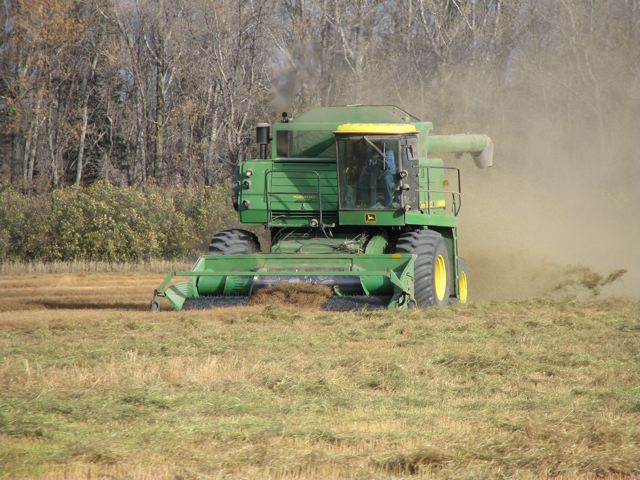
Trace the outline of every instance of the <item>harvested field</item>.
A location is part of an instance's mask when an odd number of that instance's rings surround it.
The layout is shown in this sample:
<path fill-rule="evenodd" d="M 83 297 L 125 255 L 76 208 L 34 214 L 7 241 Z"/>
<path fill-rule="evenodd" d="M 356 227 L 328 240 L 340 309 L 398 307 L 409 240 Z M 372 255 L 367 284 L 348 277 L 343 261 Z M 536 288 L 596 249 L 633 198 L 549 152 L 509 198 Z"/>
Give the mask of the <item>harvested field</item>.
<path fill-rule="evenodd" d="M 637 478 L 640 473 L 640 301 L 616 299 L 591 300 L 543 299 L 478 304 L 404 312 L 327 312 L 300 305 L 287 306 L 284 294 L 271 303 L 265 294 L 261 304 L 207 311 L 148 313 L 150 294 L 163 278 L 160 274 L 59 274 L 1 276 L 0 282 L 0 478 L 98 479 L 305 478 Z"/>

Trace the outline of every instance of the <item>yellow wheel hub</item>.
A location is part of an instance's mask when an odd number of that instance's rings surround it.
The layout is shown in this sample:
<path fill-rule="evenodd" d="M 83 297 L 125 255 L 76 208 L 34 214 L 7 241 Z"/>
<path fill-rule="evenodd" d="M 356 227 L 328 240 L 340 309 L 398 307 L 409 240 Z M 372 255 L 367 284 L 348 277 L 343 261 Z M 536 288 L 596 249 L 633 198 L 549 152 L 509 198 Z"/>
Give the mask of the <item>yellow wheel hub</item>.
<path fill-rule="evenodd" d="M 434 275 L 435 285 L 435 293 L 438 301 L 441 302 L 443 301 L 445 296 L 447 284 L 447 275 L 445 259 L 442 255 L 438 255 L 436 258 Z"/>
<path fill-rule="evenodd" d="M 467 304 L 468 292 L 467 276 L 465 271 L 461 271 L 459 277 L 459 299 L 461 304 Z"/>

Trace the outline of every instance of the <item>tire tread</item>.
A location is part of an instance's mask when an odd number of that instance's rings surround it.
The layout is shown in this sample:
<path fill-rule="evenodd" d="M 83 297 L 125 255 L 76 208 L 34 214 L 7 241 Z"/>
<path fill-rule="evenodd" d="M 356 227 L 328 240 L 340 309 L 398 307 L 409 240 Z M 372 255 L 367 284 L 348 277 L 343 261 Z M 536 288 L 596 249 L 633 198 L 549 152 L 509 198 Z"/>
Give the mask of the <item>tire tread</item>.
<path fill-rule="evenodd" d="M 213 237 L 209 245 L 208 252 L 211 255 L 220 255 L 239 254 L 256 252 L 260 252 L 260 244 L 256 235 L 248 231 L 240 229 L 229 229 L 216 233 Z"/>

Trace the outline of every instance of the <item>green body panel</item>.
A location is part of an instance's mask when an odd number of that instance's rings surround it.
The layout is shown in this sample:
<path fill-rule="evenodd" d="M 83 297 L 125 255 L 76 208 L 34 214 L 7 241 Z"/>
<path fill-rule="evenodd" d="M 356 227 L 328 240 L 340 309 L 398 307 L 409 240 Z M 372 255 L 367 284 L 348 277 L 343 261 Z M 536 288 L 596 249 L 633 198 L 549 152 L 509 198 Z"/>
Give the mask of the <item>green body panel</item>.
<path fill-rule="evenodd" d="M 405 214 L 407 225 L 410 225 L 426 227 L 442 227 L 455 228 L 457 223 L 455 218 L 447 215 L 437 215 L 439 214 L 426 215 L 419 212 L 409 212 Z"/>
<path fill-rule="evenodd" d="M 339 210 L 339 221 L 340 225 L 352 225 L 373 227 L 376 226 L 401 226 L 405 225 L 405 212 L 397 210 Z"/>
<path fill-rule="evenodd" d="M 335 223 L 337 215 L 337 186 L 335 161 L 323 162 L 280 162 L 269 160 L 253 160 L 242 163 L 240 172 L 239 217 L 241 223 L 274 226 L 307 226 L 312 218 L 319 218 L 321 204 L 323 215 L 327 216 L 325 223 Z M 246 174 L 249 170 L 253 173 L 250 177 Z"/>
<path fill-rule="evenodd" d="M 314 123 L 333 123 L 337 124 L 350 123 L 408 123 L 412 121 L 418 121 L 418 119 L 409 113 L 393 105 L 355 105 L 351 106 L 331 106 L 314 108 L 302 114 L 294 119 L 297 124 Z"/>

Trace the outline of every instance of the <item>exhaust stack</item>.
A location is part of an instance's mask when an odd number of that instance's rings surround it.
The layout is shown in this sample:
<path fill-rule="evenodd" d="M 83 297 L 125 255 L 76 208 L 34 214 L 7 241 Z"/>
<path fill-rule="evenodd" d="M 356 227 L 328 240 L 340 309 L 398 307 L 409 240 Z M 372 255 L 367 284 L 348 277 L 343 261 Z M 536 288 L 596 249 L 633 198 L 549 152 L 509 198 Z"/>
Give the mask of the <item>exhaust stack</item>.
<path fill-rule="evenodd" d="M 256 126 L 256 140 L 260 147 L 259 159 L 268 159 L 267 148 L 271 140 L 270 133 L 270 123 L 258 123 Z"/>

